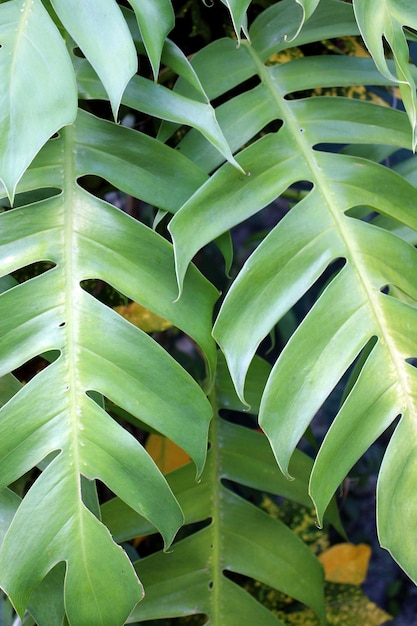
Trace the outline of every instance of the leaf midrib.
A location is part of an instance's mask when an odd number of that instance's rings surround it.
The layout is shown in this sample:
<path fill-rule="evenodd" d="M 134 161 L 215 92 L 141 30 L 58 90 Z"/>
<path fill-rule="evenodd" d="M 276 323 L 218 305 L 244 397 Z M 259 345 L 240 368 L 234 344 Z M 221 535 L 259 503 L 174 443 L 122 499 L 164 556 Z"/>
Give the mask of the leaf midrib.
<path fill-rule="evenodd" d="M 67 360 L 69 407 L 69 419 L 70 433 L 68 443 L 68 455 L 72 460 L 72 479 L 75 484 L 73 492 L 79 494 L 74 508 L 76 512 L 76 524 L 78 532 L 78 543 L 83 556 L 83 563 L 88 564 L 83 518 L 85 511 L 81 496 L 81 471 L 79 431 L 82 427 L 79 411 L 80 407 L 79 395 L 84 392 L 80 389 L 78 374 L 76 350 L 77 342 L 77 334 L 76 330 L 79 325 L 77 310 L 73 305 L 77 293 L 80 288 L 77 278 L 77 270 L 76 258 L 77 250 L 76 231 L 74 226 L 77 201 L 76 172 L 75 163 L 75 131 L 73 126 L 69 126 L 62 130 L 64 143 L 64 171 L 63 182 L 64 208 L 64 251 L 63 266 L 65 285 L 65 298 L 64 302 L 65 318 L 65 352 L 62 356 Z M 98 598 L 93 593 L 98 610 L 99 606 Z M 94 591 L 94 586 L 90 579 L 90 589 Z M 87 566 L 85 572 L 87 577 L 90 578 Z"/>

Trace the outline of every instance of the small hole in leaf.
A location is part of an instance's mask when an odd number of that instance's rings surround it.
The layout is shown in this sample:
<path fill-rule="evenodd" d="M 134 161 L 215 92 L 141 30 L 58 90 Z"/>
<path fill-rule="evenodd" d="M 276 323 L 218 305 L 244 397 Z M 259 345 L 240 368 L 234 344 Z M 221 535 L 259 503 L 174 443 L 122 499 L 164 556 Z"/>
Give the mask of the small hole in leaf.
<path fill-rule="evenodd" d="M 389 292 L 389 287 L 388 285 L 384 285 L 384 286 L 380 288 L 380 292 L 384 294 L 388 294 Z"/>
<path fill-rule="evenodd" d="M 214 586 L 214 582 L 212 581 L 210 581 L 208 587 L 211 590 L 213 590 Z"/>
<path fill-rule="evenodd" d="M 417 358 L 415 357 L 411 357 L 406 359 L 406 363 L 407 363 L 412 366 L 412 367 L 417 368 Z"/>
<path fill-rule="evenodd" d="M 64 328 L 66 326 L 66 322 L 64 322 L 66 321 L 62 322 L 59 324 L 59 328 Z"/>

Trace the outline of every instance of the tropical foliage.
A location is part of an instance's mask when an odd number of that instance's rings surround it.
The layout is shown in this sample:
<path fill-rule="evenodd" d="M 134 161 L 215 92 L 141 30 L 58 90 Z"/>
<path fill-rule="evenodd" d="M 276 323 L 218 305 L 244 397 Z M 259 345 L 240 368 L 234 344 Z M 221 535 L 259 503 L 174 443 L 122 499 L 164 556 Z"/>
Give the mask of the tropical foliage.
<path fill-rule="evenodd" d="M 416 115 L 416 70 L 409 58 L 409 45 L 417 30 L 417 13 L 413 0 L 280 0 L 276 1 L 224 0 L 235 34 L 212 41 L 189 59 L 168 36 L 177 23 L 170 0 L 88 3 L 77 0 L 6 0 L 0 3 L 0 176 L 3 205 L 0 222 L 0 585 L 6 595 L 2 620 L 15 620 L 9 601 L 25 624 L 107 626 L 202 614 L 204 623 L 220 626 L 286 623 L 251 590 L 251 580 L 284 593 L 309 607 L 324 624 L 326 612 L 322 565 L 304 542 L 281 521 L 261 508 L 263 492 L 314 506 L 320 524 L 326 518 L 343 534 L 332 496 L 361 455 L 391 424 L 396 424 L 380 470 L 377 494 L 378 537 L 409 576 L 417 582 L 414 542 L 416 517 L 417 313 Z M 282 196 L 292 198 L 287 212 L 262 240 L 233 279 L 228 279 L 233 260 L 230 231 Z M 345 388 L 340 407 L 313 461 L 297 448 L 316 414 L 341 382 Z M 148 432 L 162 434 L 186 453 L 192 461 L 164 476 L 143 444 Z M 318 294 L 309 313 L 293 329 L 276 358 L 265 359 L 264 338 L 279 335 L 298 303 L 314 290 Z M 227 292 L 225 298 L 206 276 L 201 258 L 210 248 Z M 161 536 L 160 551 L 142 555 L 137 537 Z M 135 198 L 154 220 L 129 215 L 128 204 Z M 188 355 L 178 354 L 178 342 L 185 341 Z M 332 54 L 318 53 L 324 40 Z M 350 54 L 346 42 L 359 42 Z M 120 206 L 109 201 L 114 190 Z"/>

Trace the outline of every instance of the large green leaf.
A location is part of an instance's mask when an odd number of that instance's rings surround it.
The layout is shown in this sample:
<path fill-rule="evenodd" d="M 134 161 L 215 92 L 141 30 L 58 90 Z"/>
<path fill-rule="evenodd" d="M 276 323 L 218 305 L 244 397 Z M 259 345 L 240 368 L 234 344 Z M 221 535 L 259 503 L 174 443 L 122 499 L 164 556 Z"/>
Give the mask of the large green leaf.
<path fill-rule="evenodd" d="M 312 474 L 310 489 L 320 520 L 333 493 L 357 459 L 400 413 L 403 419 L 387 452 L 379 480 L 379 537 L 411 577 L 417 578 L 417 568 L 410 557 L 413 533 L 403 539 L 403 518 L 411 519 L 414 510 L 406 501 L 413 498 L 410 485 L 417 479 L 413 435 L 417 418 L 415 369 L 409 361 L 417 355 L 417 346 L 412 329 L 417 324 L 416 290 L 417 252 L 397 230 L 388 229 L 371 218 L 372 210 L 413 232 L 417 232 L 416 189 L 402 176 L 366 158 L 329 151 L 328 144 L 380 144 L 411 149 L 412 136 L 406 115 L 390 108 L 348 98 L 290 97 L 316 87 L 388 83 L 388 79 L 372 70 L 372 61 L 364 59 L 310 57 L 279 65 L 263 64 L 267 57 L 284 46 L 282 35 L 272 41 L 274 19 L 283 19 L 290 7 L 283 1 L 266 12 L 253 24 L 250 47 L 243 42 L 230 63 L 238 66 L 231 79 L 225 78 L 220 88 L 227 90 L 251 76 L 258 76 L 262 84 L 229 100 L 219 116 L 233 150 L 241 148 L 238 127 L 244 120 L 246 142 L 252 141 L 265 123 L 279 119 L 281 126 L 277 132 L 269 131 L 235 156 L 249 176 L 245 178 L 226 164 L 220 167 L 175 215 L 169 227 L 173 236 L 180 289 L 189 262 L 202 246 L 266 206 L 293 184 L 309 182 L 311 188 L 270 233 L 250 257 L 227 294 L 214 328 L 214 335 L 225 354 L 240 400 L 244 402 L 245 375 L 260 343 L 280 320 L 317 281 L 324 281 L 334 262 L 332 278 L 277 360 L 267 382 L 260 409 L 260 424 L 268 437 L 280 467 L 289 476 L 291 455 L 312 419 L 363 349 L 373 340 L 375 344 L 321 447 Z M 291 45 L 328 36 L 326 19 L 321 27 L 316 17 L 326 8 L 339 15 L 346 35 L 356 33 L 351 6 L 323 1 Z M 215 65 L 224 59 L 225 42 L 221 42 L 200 60 L 203 65 Z M 181 152 L 193 158 L 199 151 L 195 133 Z M 361 207 L 365 222 L 356 217 L 355 208 Z M 262 111 L 261 124 L 257 122 L 258 111 Z M 210 96 L 211 84 L 203 84 Z M 202 151 L 208 147 L 200 141 Z"/>
<path fill-rule="evenodd" d="M 224 574 L 230 572 L 256 579 L 285 592 L 310 606 L 323 618 L 322 572 L 320 565 L 308 548 L 283 524 L 236 494 L 243 487 L 278 494 L 308 505 L 307 482 L 312 462 L 300 452 L 295 455 L 291 465 L 297 480 L 290 482 L 277 472 L 274 459 L 265 436 L 248 428 L 229 423 L 217 416 L 212 424 L 208 459 L 200 481 L 195 484 L 192 467 L 187 465 L 169 474 L 167 478 L 184 511 L 186 524 L 198 524 L 196 532 L 190 529 L 188 537 L 174 544 L 169 553 L 156 553 L 137 562 L 136 567 L 146 589 L 145 599 L 131 614 L 129 621 L 139 621 L 200 613 L 206 614 L 212 626 L 230 626 L 245 623 L 277 625 L 282 623 L 238 585 L 231 573 L 231 579 Z M 102 506 L 103 518 L 119 541 L 139 535 L 149 534 L 154 530 L 144 519 L 136 515 L 117 498 Z M 240 407 L 224 364 L 221 359 L 214 396 L 221 388 L 221 407 Z M 255 405 L 259 403 L 263 380 L 269 369 L 267 364 L 256 360 L 251 369 L 248 384 Z"/>
<path fill-rule="evenodd" d="M 23 0 L 14 0 L 0 4 L 0 74 L 2 87 L 0 95 L 0 179 L 6 187 L 9 198 L 13 199 L 17 183 L 36 154 L 49 138 L 64 125 L 73 122 L 76 116 L 77 96 L 75 79 L 69 56 L 59 32 L 39 0 L 34 0 L 28 3 Z"/>
<path fill-rule="evenodd" d="M 16 209 L 0 212 L 0 496 L 0 583 L 22 615 L 26 606 L 40 625 L 105 625 L 205 612 L 215 626 L 280 623 L 236 582 L 247 576 L 284 591 L 323 614 L 322 571 L 310 551 L 283 526 L 237 493 L 267 491 L 308 504 L 307 478 L 321 520 L 334 490 L 356 459 L 398 414 L 402 416 L 383 461 L 378 488 L 378 522 L 381 541 L 414 579 L 415 392 L 416 257 L 415 168 L 411 162 L 392 172 L 376 162 L 413 143 L 406 115 L 397 111 L 350 99 L 308 98 L 308 91 L 317 87 L 403 83 L 402 96 L 414 127 L 414 69 L 408 62 L 402 25 L 414 26 L 409 1 L 385 3 L 374 32 L 358 12 L 366 3 L 354 2 L 359 25 L 376 59 L 385 34 L 395 55 L 378 73 L 370 59 L 312 57 L 277 66 L 275 54 L 292 46 L 360 33 L 350 3 L 328 0 L 282 0 L 260 15 L 249 32 L 251 45 L 224 39 L 206 48 L 190 62 L 166 36 L 173 24 L 170 0 L 129 3 L 136 11 L 120 10 L 118 2 L 9 1 L 0 3 L 0 66 L 6 87 L 2 103 L 1 195 L 13 198 L 17 186 Z M 128 323 L 88 292 L 90 279 L 102 281 L 171 322 L 197 342 L 207 364 L 207 386 L 213 382 L 217 356 L 210 332 L 216 292 L 189 261 L 208 241 L 227 241 L 226 231 L 265 206 L 293 184 L 308 181 L 307 191 L 248 261 L 227 296 L 214 331 L 226 355 L 237 395 L 221 358 L 212 397 L 214 414 L 207 453 L 208 424 L 213 411 L 197 383 L 149 336 Z M 91 174 L 165 212 L 177 213 L 171 224 L 182 296 L 178 302 L 172 247 L 164 238 L 83 189 L 76 179 Z M 175 150 L 150 137 L 79 111 L 76 121 L 73 59 L 81 100 L 110 100 L 115 117 L 119 104 L 165 121 L 157 138 L 168 139 L 177 127 L 193 127 Z M 138 441 L 104 411 L 104 399 L 132 423 L 163 433 L 188 452 L 194 462 L 164 479 Z M 324 285 L 316 304 L 289 342 L 272 370 L 254 356 L 261 341 L 317 280 Z M 347 394 L 314 464 L 294 448 L 314 415 L 353 363 Z M 184 518 L 189 525 L 171 553 L 157 553 L 132 565 L 118 544 L 140 534 L 160 532 L 167 547 Z M 160 60 L 181 77 L 173 91 L 135 74 L 135 44 L 140 55 L 147 51 L 155 78 Z M 246 401 L 258 412 L 274 451 L 263 434 L 225 421 L 216 410 L 244 410 Z M 47 366 L 23 387 L 12 372 L 37 355 L 46 357 Z M 246 30 L 247 0 L 226 0 L 238 35 Z M 9 487 L 36 466 L 39 474 L 22 501 Z M 42 274 L 18 285 L 11 275 L 27 267 L 35 272 L 38 262 L 47 262 Z M 117 496 L 99 510 L 95 480 L 103 482 Z M 73 38 L 87 58 L 68 55 L 52 16 L 71 50 Z M 355 144 L 339 154 L 329 153 L 328 144 Z M 291 482 L 276 470 L 275 456 L 286 473 L 297 478 Z M 215 112 L 209 101 L 219 97 L 223 104 Z M 143 592 L 137 573 L 145 585 L 146 599 L 135 607 Z M 406 538 L 398 518 L 411 529 Z"/>
<path fill-rule="evenodd" d="M 59 561 L 66 562 L 64 594 L 67 614 L 70 624 L 122 623 L 142 595 L 141 585 L 123 550 L 113 542 L 108 530 L 87 506 L 89 499 L 84 487 L 80 492 L 81 477 L 101 480 L 128 505 L 153 523 L 168 546 L 182 522 L 182 513 L 167 483 L 141 445 L 92 399 L 92 392 L 99 392 L 132 415 L 173 439 L 189 453 L 201 473 L 206 454 L 206 438 L 212 409 L 197 384 L 156 342 L 85 291 L 83 281 L 95 278 L 109 283 L 116 289 L 179 326 L 200 344 L 213 371 L 215 356 L 210 335 L 211 311 L 217 292 L 194 269 L 190 274 L 188 303 L 175 303 L 176 285 L 172 250 L 169 243 L 151 230 L 79 187 L 76 178 L 89 172 L 107 176 L 122 188 L 127 184 L 125 169 L 133 154 L 152 149 L 140 134 L 80 112 L 76 124 L 62 131 L 60 137 L 49 142 L 21 181 L 21 189 L 29 189 L 34 185 L 61 188 L 61 194 L 1 214 L 0 254 L 3 275 L 45 259 L 54 266 L 35 278 L 9 288 L 0 295 L 0 347 L 2 355 L 0 375 L 10 399 L 0 408 L 0 429 L 1 489 L 11 483 L 48 456 L 49 463 L 26 495 L 10 525 L 0 553 L 0 583 L 22 614 L 34 589 Z M 15 393 L 9 373 L 30 359 L 51 350 L 59 351 L 59 357 Z M 155 174 L 139 159 L 134 166 L 135 179 L 130 188 L 137 197 L 146 196 L 155 185 Z M 158 184 L 169 194 L 170 185 L 173 191 L 177 180 L 160 170 Z M 118 137 L 119 150 L 114 152 L 112 142 Z M 32 548 L 21 551 L 22 543 Z"/>

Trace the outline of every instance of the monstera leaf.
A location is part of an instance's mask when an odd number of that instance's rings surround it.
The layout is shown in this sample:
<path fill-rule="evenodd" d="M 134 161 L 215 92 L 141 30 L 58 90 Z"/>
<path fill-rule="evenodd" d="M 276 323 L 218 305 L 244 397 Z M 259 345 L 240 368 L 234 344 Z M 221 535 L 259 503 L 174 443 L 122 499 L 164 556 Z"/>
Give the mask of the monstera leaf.
<path fill-rule="evenodd" d="M 378 528 L 381 541 L 413 579 L 417 580 L 414 552 L 415 516 L 416 329 L 416 159 L 411 154 L 390 169 L 390 159 L 398 149 L 415 148 L 415 68 L 409 61 L 407 38 L 415 39 L 416 15 L 412 1 L 283 0 L 271 4 L 250 26 L 251 4 L 248 0 L 225 0 L 237 38 L 214 41 L 190 60 L 168 36 L 176 21 L 171 0 L 81 2 L 77 0 L 9 0 L 0 3 L 0 138 L 0 195 L 4 200 L 0 218 L 0 586 L 18 612 L 41 626 L 94 626 L 202 614 L 215 626 L 249 623 L 280 624 L 276 616 L 247 592 L 250 579 L 286 593 L 324 618 L 322 566 L 296 536 L 256 505 L 261 491 L 307 503 L 313 498 L 320 523 L 325 514 L 338 526 L 331 495 L 358 458 L 393 421 L 398 422 L 383 461 L 378 484 Z M 302 189 L 299 199 L 248 259 L 224 298 L 213 330 L 213 308 L 220 294 L 191 262 L 202 246 L 215 242 L 231 269 L 230 230 L 295 185 Z M 97 281 L 175 329 L 168 332 L 188 335 L 205 370 L 198 382 L 151 336 L 99 300 L 93 286 Z M 319 294 L 313 307 L 289 339 L 272 369 L 255 356 L 262 341 L 313 286 Z M 345 375 L 348 381 L 341 407 L 313 463 L 295 448 L 316 413 Z M 193 462 L 164 477 L 135 434 L 137 428 L 159 433 L 179 446 Z M 317 96 L 316 89 L 346 88 L 355 85 L 399 90 L 406 112 L 353 98 Z M 104 200 L 104 184 L 156 208 L 159 234 Z M 165 550 L 136 561 L 126 540 L 158 532 Z M 345 56 L 338 38 L 361 35 L 373 59 Z M 250 405 L 264 432 L 236 424 L 225 411 L 246 413 Z M 334 39 L 334 55 L 311 55 L 318 42 Z M 26 379 L 17 373 L 32 360 L 43 365 Z M 288 54 L 295 47 L 307 45 L 308 55 Z M 221 349 L 218 369 L 215 339 Z M 384 39 L 393 53 L 384 54 Z"/>
<path fill-rule="evenodd" d="M 209 440 L 210 444 L 206 466 L 199 482 L 195 484 L 193 467 L 189 464 L 169 474 L 167 479 L 185 514 L 185 538 L 175 543 L 168 553 L 159 552 L 138 561 L 135 566 L 146 589 L 146 597 L 128 619 L 134 622 L 198 614 L 207 614 L 207 623 L 225 626 L 246 623 L 278 625 L 281 621 L 252 597 L 239 583 L 249 578 L 261 581 L 270 586 L 283 591 L 312 608 L 320 618 L 324 619 L 323 573 L 316 558 L 303 542 L 283 524 L 243 498 L 238 492 L 245 488 L 278 494 L 308 505 L 307 481 L 311 466 L 311 460 L 300 452 L 292 458 L 292 467 L 296 480 L 289 482 L 276 469 L 275 461 L 265 436 L 249 428 L 228 422 L 217 415 L 212 423 Z M 152 533 L 154 529 L 119 500 L 115 499 L 103 505 L 102 513 L 107 525 L 120 541 Z M 211 396 L 218 409 L 241 411 L 245 408 L 235 394 L 224 360 L 220 359 L 215 388 Z M 248 378 L 248 392 L 253 403 L 253 412 L 257 411 L 262 387 L 270 368 L 265 362 L 256 359 L 251 367 Z M 339 525 L 334 509 L 332 521 Z M 249 448 L 251 453 L 249 458 L 246 453 Z"/>
<path fill-rule="evenodd" d="M 50 269 L 16 286 L 10 285 L 0 296 L 1 377 L 12 396 L 0 409 L 2 488 L 8 485 L 48 457 L 46 467 L 24 498 L 6 533 L 0 555 L 0 582 L 21 614 L 35 588 L 57 563 L 66 561 L 65 604 L 71 624 L 96 623 L 105 616 L 113 623 L 121 623 L 142 595 L 141 586 L 128 559 L 87 505 L 91 483 L 82 480 L 100 479 L 134 509 L 152 521 L 168 546 L 182 521 L 182 513 L 171 491 L 150 458 L 134 438 L 106 414 L 94 394 L 98 392 L 140 420 L 170 437 L 192 457 L 200 474 L 206 457 L 206 441 L 211 408 L 199 386 L 166 352 L 149 337 L 83 289 L 86 280 L 99 278 L 191 335 L 207 356 L 208 369 L 214 371 L 215 355 L 210 335 L 211 309 L 218 292 L 196 271 L 190 272 L 189 294 L 194 306 L 184 301 L 175 303 L 176 285 L 171 245 L 154 232 L 79 187 L 77 177 L 91 172 L 107 176 L 123 189 L 128 168 L 136 195 L 146 197 L 155 185 L 155 172 L 145 170 L 140 162 L 146 155 L 170 155 L 173 151 L 129 129 L 104 122 L 80 110 L 76 123 L 49 142 L 22 180 L 19 191 L 33 189 L 33 185 L 58 188 L 61 192 L 36 203 L 1 213 L 0 251 L 3 275 L 45 260 Z M 50 364 L 19 390 L 8 373 L 39 354 L 54 354 Z M 176 191 L 169 181 L 175 174 L 172 168 L 166 179 L 157 179 L 172 203 Z M 110 598 L 106 590 L 111 586 L 118 592 Z M 31 550 L 21 552 L 22 544 L 31 544 Z"/>
<path fill-rule="evenodd" d="M 402 416 L 385 456 L 378 485 L 378 523 L 380 539 L 411 577 L 417 580 L 417 571 L 413 556 L 413 532 L 404 537 L 404 525 L 415 528 L 416 501 L 412 492 L 416 463 L 415 433 L 417 381 L 413 359 L 417 354 L 417 346 L 412 329 L 417 324 L 416 249 L 397 230 L 380 226 L 373 212 L 416 233 L 416 189 L 402 176 L 367 158 L 329 151 L 329 144 L 380 144 L 411 149 L 413 141 L 406 114 L 353 98 L 299 97 L 315 87 L 387 83 L 387 79 L 375 71 L 372 60 L 341 57 L 308 57 L 277 65 L 268 60 L 276 51 L 329 37 L 329 21 L 341 28 L 331 36 L 357 33 L 352 7 L 345 3 L 322 1 L 297 38 L 289 44 L 284 36 L 286 18 L 295 7 L 284 0 L 263 13 L 250 29 L 251 46 L 243 42 L 237 51 L 226 39 L 201 52 L 194 63 L 209 77 L 203 85 L 212 98 L 256 76 L 261 82 L 219 106 L 218 117 L 234 151 L 249 143 L 235 158 L 250 176 L 243 176 L 226 164 L 219 168 L 174 216 L 169 228 L 174 238 L 180 290 L 186 267 L 199 248 L 270 203 L 297 182 L 310 188 L 250 257 L 228 292 L 214 327 L 214 335 L 225 354 L 239 396 L 243 402 L 246 372 L 259 345 L 272 328 L 323 275 L 334 270 L 316 303 L 287 344 L 269 376 L 262 399 L 259 418 L 283 473 L 290 475 L 289 463 L 295 448 L 311 420 L 359 355 L 364 354 L 350 391 L 322 445 L 311 476 L 310 489 L 320 520 L 332 494 L 355 462 L 398 415 Z M 220 165 L 219 157 L 193 133 L 183 141 L 182 151 L 210 170 Z M 211 81 L 207 66 L 221 60 L 224 68 L 221 81 Z M 272 121 L 281 123 L 277 132 L 268 129 Z M 253 141 L 263 128 L 262 138 Z"/>

